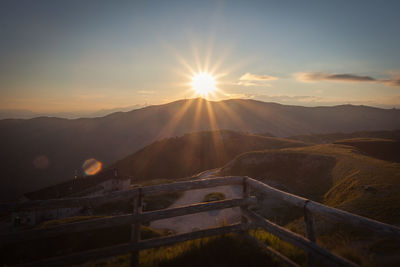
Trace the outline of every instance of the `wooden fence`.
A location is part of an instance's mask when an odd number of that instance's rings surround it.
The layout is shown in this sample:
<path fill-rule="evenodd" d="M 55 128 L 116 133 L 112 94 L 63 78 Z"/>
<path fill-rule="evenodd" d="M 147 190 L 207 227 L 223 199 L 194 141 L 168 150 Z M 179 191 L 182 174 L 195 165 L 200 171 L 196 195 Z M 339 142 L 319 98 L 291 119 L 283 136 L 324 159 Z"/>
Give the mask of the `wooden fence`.
<path fill-rule="evenodd" d="M 299 266 L 288 258 L 249 235 L 248 230 L 252 228 L 260 227 L 280 238 L 304 250 L 308 255 L 308 265 L 312 266 L 322 261 L 324 265 L 341 266 L 357 266 L 357 265 L 323 248 L 316 243 L 316 236 L 314 215 L 318 214 L 326 217 L 334 221 L 372 230 L 381 233 L 400 236 L 400 228 L 326 206 L 316 202 L 291 194 L 281 191 L 249 177 L 231 176 L 213 178 L 134 188 L 130 190 L 114 193 L 106 196 L 47 200 L 8 204 L 0 204 L 0 212 L 6 212 L 22 210 L 38 207 L 61 207 L 67 205 L 79 205 L 83 207 L 91 207 L 112 201 L 133 198 L 133 210 L 131 214 L 121 215 L 49 227 L 41 229 L 13 232 L 0 235 L 0 245 L 56 236 L 76 232 L 127 225 L 132 225 L 130 242 L 112 246 L 43 260 L 26 264 L 26 266 L 61 265 L 66 265 L 131 253 L 131 266 L 138 266 L 140 250 L 173 244 L 189 240 L 216 235 L 235 232 L 257 243 L 288 266 Z M 240 207 L 243 216 L 239 223 L 164 237 L 145 240 L 140 239 L 140 225 L 151 221 L 208 211 L 228 208 Z M 242 185 L 243 193 L 241 198 L 189 205 L 187 206 L 146 212 L 142 211 L 142 198 L 148 195 L 214 187 L 224 185 Z M 264 218 L 249 208 L 261 204 L 255 196 L 251 196 L 251 192 L 259 192 L 287 202 L 303 209 L 306 228 L 306 237 L 299 235 Z"/>

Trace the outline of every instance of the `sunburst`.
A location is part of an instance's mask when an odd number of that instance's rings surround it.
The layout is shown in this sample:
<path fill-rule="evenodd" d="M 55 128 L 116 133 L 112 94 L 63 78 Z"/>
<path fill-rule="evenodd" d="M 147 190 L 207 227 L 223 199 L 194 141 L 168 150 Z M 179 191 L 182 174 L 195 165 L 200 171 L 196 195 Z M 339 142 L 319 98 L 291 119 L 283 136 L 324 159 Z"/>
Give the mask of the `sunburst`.
<path fill-rule="evenodd" d="M 207 97 L 211 94 L 215 92 L 216 88 L 216 81 L 214 77 L 210 74 L 206 72 L 201 72 L 196 74 L 192 77 L 192 81 L 191 85 L 196 94 L 202 97 Z"/>

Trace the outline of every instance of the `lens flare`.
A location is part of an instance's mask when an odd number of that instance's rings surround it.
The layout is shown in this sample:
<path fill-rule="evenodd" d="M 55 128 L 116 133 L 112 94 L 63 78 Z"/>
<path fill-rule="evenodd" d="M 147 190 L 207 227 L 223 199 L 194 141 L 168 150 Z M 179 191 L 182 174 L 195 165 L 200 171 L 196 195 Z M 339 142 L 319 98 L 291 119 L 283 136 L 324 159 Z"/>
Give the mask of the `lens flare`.
<path fill-rule="evenodd" d="M 40 155 L 36 157 L 35 157 L 33 161 L 33 164 L 35 168 L 40 169 L 45 169 L 49 167 L 50 163 L 50 162 L 47 156 L 45 155 Z"/>
<path fill-rule="evenodd" d="M 90 158 L 84 162 L 82 167 L 86 175 L 94 175 L 98 173 L 102 168 L 102 163 L 93 158 Z"/>

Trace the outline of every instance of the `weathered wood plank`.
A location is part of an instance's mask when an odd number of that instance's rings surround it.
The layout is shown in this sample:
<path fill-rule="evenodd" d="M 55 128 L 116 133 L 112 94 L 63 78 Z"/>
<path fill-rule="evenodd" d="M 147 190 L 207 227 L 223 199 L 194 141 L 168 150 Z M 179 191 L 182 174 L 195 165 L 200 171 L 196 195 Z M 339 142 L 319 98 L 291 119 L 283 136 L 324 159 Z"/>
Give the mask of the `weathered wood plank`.
<path fill-rule="evenodd" d="M 276 189 L 261 182 L 248 177 L 247 180 L 248 184 L 253 188 L 259 191 L 269 195 L 288 202 L 296 206 L 303 208 L 307 202 L 307 209 L 312 212 L 318 213 L 331 219 L 337 221 L 348 223 L 358 227 L 364 228 L 368 228 L 382 234 L 394 234 L 400 236 L 400 227 L 383 223 L 378 221 L 361 216 L 337 209 L 300 197 L 280 190 Z"/>
<path fill-rule="evenodd" d="M 305 204 L 304 209 L 304 219 L 306 227 L 306 236 L 310 241 L 315 243 L 316 241 L 315 222 L 314 217 L 312 213 L 308 208 L 307 205 L 309 202 L 308 200 Z M 313 252 L 308 252 L 307 256 L 308 264 L 309 267 L 312 267 L 316 265 L 316 260 L 313 254 Z"/>
<path fill-rule="evenodd" d="M 135 247 L 137 247 L 137 245 L 140 240 L 140 225 L 141 225 L 139 221 L 136 221 L 131 227 L 131 241 L 130 243 Z M 139 188 L 139 193 L 137 197 L 134 199 L 133 208 L 133 216 L 137 218 L 141 214 L 142 208 L 142 200 L 141 191 Z M 131 253 L 131 257 L 130 264 L 131 267 L 138 267 L 139 265 L 139 250 L 135 249 L 133 249 Z"/>
<path fill-rule="evenodd" d="M 172 208 L 161 210 L 156 211 L 144 212 L 140 215 L 139 220 L 142 222 L 146 222 L 168 218 L 203 212 L 212 210 L 230 208 L 239 206 L 244 205 L 256 204 L 256 197 L 251 197 L 247 199 L 238 198 L 234 199 L 224 200 L 211 202 L 195 204 L 189 205 L 184 207 Z"/>
<path fill-rule="evenodd" d="M 250 188 L 247 182 L 247 177 L 243 177 L 242 195 L 242 198 L 245 199 L 249 199 L 250 195 Z M 241 205 L 240 207 L 242 215 L 241 214 L 241 219 L 242 225 L 246 225 L 248 221 L 246 217 L 247 216 L 244 216 L 243 210 L 248 208 L 248 205 Z M 247 231 L 247 226 L 246 229 L 242 229 L 245 231 L 242 231 L 246 234 L 245 232 Z"/>
<path fill-rule="evenodd" d="M 196 180 L 177 182 L 172 183 L 168 184 L 158 185 L 143 187 L 142 190 L 143 195 L 157 194 L 162 193 L 169 193 L 173 192 L 191 190 L 196 189 L 213 187 L 227 185 L 242 185 L 243 177 L 241 176 L 229 176 L 225 177 L 208 178 Z"/>
<path fill-rule="evenodd" d="M 102 196 L 56 199 L 31 201 L 10 203 L 0 203 L 0 214 L 2 213 L 23 210 L 27 210 L 37 208 L 52 208 L 73 206 L 84 207 L 94 207 L 109 202 L 127 199 L 135 197 L 138 193 L 139 188 L 135 188 L 123 191 L 115 192 Z M 142 187 L 141 188 L 143 195 L 166 193 L 181 191 L 225 185 L 240 185 L 244 178 L 240 176 L 229 176 L 227 177 L 223 177 L 209 178 L 197 180 L 183 181 L 166 184 Z"/>
<path fill-rule="evenodd" d="M 132 214 L 122 215 L 72 223 L 33 230 L 10 233 L 0 235 L 0 243 L 20 242 L 33 239 L 50 237 L 59 235 L 104 228 L 121 226 L 124 225 L 128 225 L 137 222 L 146 222 L 180 216 L 213 210 L 235 207 L 245 204 L 256 204 L 255 196 L 245 200 L 241 199 L 242 198 L 195 204 L 187 206 L 154 211 L 144 212 L 140 214 L 136 217 Z"/>
<path fill-rule="evenodd" d="M 315 242 L 316 242 L 316 238 L 315 223 L 314 215 L 312 213 L 309 209 L 307 205 L 309 203 L 308 201 L 304 207 L 304 217 L 306 228 L 306 236 L 310 241 Z"/>
<path fill-rule="evenodd" d="M 246 212 L 246 216 L 261 227 L 285 241 L 290 243 L 303 249 L 307 252 L 312 252 L 320 258 L 328 262 L 328 263 L 332 263 L 338 266 L 359 266 L 347 260 L 334 254 L 303 237 L 269 221 L 261 216 L 251 211 L 247 210 Z"/>
<path fill-rule="evenodd" d="M 320 247 L 314 242 L 316 238 L 312 213 L 318 213 L 333 220 L 345 222 L 361 228 L 368 228 L 381 233 L 400 235 L 400 228 L 386 224 L 320 204 L 292 194 L 287 193 L 250 178 L 246 177 L 232 176 L 234 177 L 221 177 L 182 182 L 138 188 L 111 194 L 106 196 L 38 201 L 0 205 L 0 209 L 4 207 L 7 211 L 26 209 L 37 207 L 78 206 L 95 206 L 103 203 L 139 196 L 139 189 L 145 194 L 155 194 L 188 190 L 226 185 L 244 185 L 243 190 L 245 199 L 235 199 L 196 204 L 189 206 L 142 213 L 117 216 L 57 226 L 41 229 L 0 235 L 0 242 L 6 243 L 13 241 L 17 242 L 37 238 L 42 238 L 75 232 L 124 225 L 134 223 L 138 224 L 144 222 L 196 213 L 210 210 L 228 208 L 236 206 L 241 206 L 243 214 L 264 228 L 282 239 L 295 245 L 318 257 L 318 259 L 341 266 L 356 266 L 356 265 Z M 280 199 L 299 207 L 304 208 L 307 231 L 307 239 L 273 223 L 246 209 L 247 206 L 256 202 L 254 197 L 246 198 L 248 188 L 246 184 L 259 191 Z M 71 255 L 72 259 L 82 259 L 82 257 L 117 255 L 131 252 L 135 250 L 165 245 L 188 240 L 211 234 L 213 229 L 208 229 L 181 235 L 153 240 L 147 240 L 138 243 L 134 242 L 97 250 Z M 248 224 L 244 224 L 245 220 L 233 227 L 238 230 L 247 229 Z M 221 227 L 227 231 L 232 228 Z M 45 263 L 49 261 L 43 261 L 39 264 Z"/>
<path fill-rule="evenodd" d="M 306 199 L 298 196 L 279 190 L 261 182 L 253 179 L 251 178 L 247 178 L 247 182 L 250 186 L 258 191 L 274 197 L 285 201 L 299 207 L 303 208 L 305 203 L 308 200 Z"/>
<path fill-rule="evenodd" d="M 134 245 L 130 243 L 113 246 L 99 249 L 82 252 L 54 258 L 46 259 L 39 261 L 26 264 L 21 266 L 65 266 L 78 263 L 86 262 L 90 260 L 96 260 L 129 253 L 131 250 L 136 249 L 140 250 L 162 246 L 171 245 L 177 243 L 200 238 L 217 235 L 240 231 L 241 229 L 241 224 L 235 224 L 233 225 L 225 226 L 197 231 L 173 236 L 153 239 L 142 241 Z"/>
<path fill-rule="evenodd" d="M 126 215 L 121 215 L 90 220 L 48 227 L 39 229 L 23 231 L 13 232 L 5 234 L 0 234 L 0 244 L 14 243 L 21 242 L 41 238 L 45 238 L 74 233 L 79 232 L 87 231 L 104 228 L 115 227 L 131 224 L 135 219 L 131 213 Z"/>
<path fill-rule="evenodd" d="M 110 202 L 123 200 L 135 197 L 137 193 L 138 189 L 134 187 L 133 189 L 116 192 L 101 196 L 84 197 L 74 198 L 55 199 L 43 200 L 39 200 L 22 202 L 4 203 L 0 203 L 0 214 L 10 212 L 22 210 L 28 210 L 38 208 L 50 208 L 73 207 L 92 207 L 104 204 Z"/>
<path fill-rule="evenodd" d="M 164 237 L 141 241 L 138 245 L 140 249 L 145 249 L 158 247 L 177 243 L 196 239 L 210 236 L 219 235 L 235 232 L 241 231 L 243 226 L 239 223 L 236 224 L 214 228 L 210 228 L 208 229 L 195 231 L 193 232 L 176 235 L 169 237 Z"/>
<path fill-rule="evenodd" d="M 334 221 L 338 221 L 347 223 L 359 228 L 367 228 L 377 232 L 377 233 L 384 234 L 395 235 L 400 236 L 400 228 L 393 225 L 388 224 L 354 214 L 341 210 L 326 206 L 322 204 L 313 201 L 309 201 L 307 205 L 307 209 L 308 209 L 314 213 L 318 213 Z"/>

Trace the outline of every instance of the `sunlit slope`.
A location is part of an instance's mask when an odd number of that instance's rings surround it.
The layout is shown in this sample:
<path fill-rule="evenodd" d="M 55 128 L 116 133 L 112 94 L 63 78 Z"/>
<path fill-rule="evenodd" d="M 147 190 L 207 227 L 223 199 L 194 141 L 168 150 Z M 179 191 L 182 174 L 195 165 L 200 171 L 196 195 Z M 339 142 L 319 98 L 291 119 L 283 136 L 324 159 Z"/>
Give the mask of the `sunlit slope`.
<path fill-rule="evenodd" d="M 400 223 L 400 164 L 381 160 L 361 154 L 358 150 L 350 146 L 327 144 L 296 148 L 290 148 L 274 151 L 249 152 L 239 156 L 224 167 L 220 173 L 227 175 L 247 175 L 262 180 L 267 183 L 287 191 L 320 201 L 330 206 L 336 207 L 365 216 L 391 223 Z"/>
<path fill-rule="evenodd" d="M 363 138 L 373 139 L 376 138 L 381 139 L 400 140 L 400 130 L 382 131 L 366 131 L 346 132 L 340 131 L 342 132 L 336 132 L 321 134 L 307 134 L 292 136 L 288 138 L 309 143 L 323 144 L 324 143 L 332 143 L 337 141 L 346 139 Z"/>
<path fill-rule="evenodd" d="M 178 100 L 177 101 L 162 105 L 151 106 L 127 112 L 117 112 L 104 117 L 75 119 L 74 120 L 44 117 L 26 120 L 0 120 L 0 157 L 1 181 L 0 200 L 11 199 L 23 193 L 71 179 L 77 170 L 81 170 L 82 164 L 89 158 L 94 158 L 108 165 L 132 153 L 157 140 L 167 137 L 179 136 L 189 132 L 224 129 L 254 133 L 270 133 L 279 137 L 315 133 L 343 132 L 379 130 L 392 130 L 400 128 L 400 110 L 384 109 L 362 106 L 307 107 L 283 105 L 252 100 L 234 99 L 214 102 L 202 99 Z M 48 158 L 48 164 L 35 164 L 38 159 Z"/>
<path fill-rule="evenodd" d="M 361 152 L 373 157 L 384 160 L 396 162 L 400 162 L 400 139 L 394 139 L 372 138 L 353 138 L 349 139 L 339 140 L 334 143 L 337 144 L 348 145 L 357 148 Z"/>
<path fill-rule="evenodd" d="M 304 143 L 286 139 L 266 137 L 248 134 L 239 133 L 225 130 L 226 131 L 208 131 L 186 134 L 180 137 L 164 139 L 156 142 L 121 160 L 110 166 L 110 168 L 118 168 L 123 175 L 128 175 L 133 176 L 133 182 L 164 178 L 173 179 L 189 176 L 202 171 L 222 166 L 235 157 L 240 154 L 249 151 L 261 149 L 275 149 L 289 147 L 297 147 L 307 145 Z"/>

